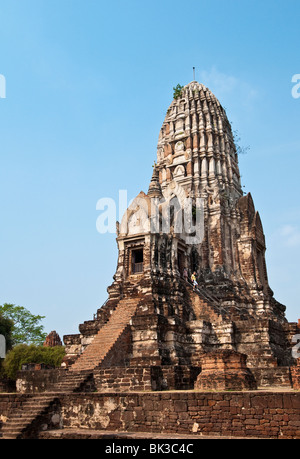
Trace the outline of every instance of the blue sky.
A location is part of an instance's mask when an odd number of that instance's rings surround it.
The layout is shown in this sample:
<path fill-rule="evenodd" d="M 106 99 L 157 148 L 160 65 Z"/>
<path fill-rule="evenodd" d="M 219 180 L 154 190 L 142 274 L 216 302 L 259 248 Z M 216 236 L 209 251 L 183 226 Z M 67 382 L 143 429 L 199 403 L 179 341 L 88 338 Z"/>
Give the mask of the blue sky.
<path fill-rule="evenodd" d="M 250 191 L 263 222 L 267 245 L 267 265 L 270 284 L 277 299 L 287 306 L 288 321 L 297 321 L 300 316 L 298 301 L 300 242 L 299 196 L 300 100 L 292 97 L 292 76 L 300 73 L 299 48 L 299 28 L 300 4 L 298 0 L 185 0 L 118 1 L 86 0 L 0 0 L 0 73 L 6 78 L 6 99 L 0 99 L 0 255 L 0 304 L 7 302 L 22 305 L 34 313 L 46 316 L 43 322 L 46 331 L 56 330 L 60 335 L 77 333 L 79 324 L 91 318 L 107 297 L 106 288 L 112 283 L 117 261 L 115 234 L 99 234 L 96 229 L 97 201 L 105 196 L 118 200 L 119 190 L 128 190 L 128 199 L 135 197 L 142 190 L 147 191 L 156 154 L 158 134 L 177 83 L 184 85 L 193 79 L 192 67 L 196 66 L 196 79 L 210 88 L 225 108 L 234 130 L 238 131 L 242 145 L 250 147 L 248 153 L 240 156 L 240 169 L 245 192 Z"/>

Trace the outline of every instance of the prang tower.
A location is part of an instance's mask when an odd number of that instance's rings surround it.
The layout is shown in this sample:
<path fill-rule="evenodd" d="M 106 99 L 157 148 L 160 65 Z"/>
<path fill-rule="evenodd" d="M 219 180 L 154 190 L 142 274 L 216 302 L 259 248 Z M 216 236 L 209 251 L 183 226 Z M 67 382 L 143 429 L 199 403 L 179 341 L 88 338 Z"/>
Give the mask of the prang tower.
<path fill-rule="evenodd" d="M 216 97 L 203 85 L 193 81 L 177 93 L 168 110 L 159 135 L 157 157 L 147 193 L 140 192 L 117 225 L 118 260 L 113 282 L 108 288 L 108 299 L 92 319 L 80 325 L 78 334 L 64 336 L 66 355 L 62 368 L 46 372 L 32 372 L 22 380 L 30 392 L 46 386 L 48 393 L 23 399 L 21 406 L 3 425 L 3 438 L 33 438 L 41 428 L 53 427 L 53 413 L 59 413 L 60 422 L 70 415 L 71 425 L 80 426 L 82 418 L 88 428 L 139 430 L 163 430 L 162 421 L 171 417 L 170 409 L 176 412 L 177 425 L 169 424 L 171 431 L 203 434 L 208 415 L 199 404 L 208 404 L 205 394 L 199 397 L 185 390 L 219 390 L 221 399 L 223 390 L 241 391 L 272 387 L 275 408 L 290 405 L 295 397 L 281 398 L 276 387 L 300 389 L 300 359 L 294 351 L 295 337 L 300 336 L 300 323 L 289 323 L 285 316 L 285 307 L 276 300 L 269 286 L 265 258 L 265 239 L 261 221 L 250 194 L 244 196 L 241 188 L 237 150 L 226 114 Z M 236 394 L 231 404 L 238 400 L 241 405 L 224 417 L 226 434 L 231 420 L 236 420 L 244 406 L 258 406 L 262 413 L 266 411 L 260 397 Z M 257 435 L 283 435 L 280 422 L 267 423 L 263 431 L 258 419 Z M 154 390 L 184 391 L 155 397 L 146 393 Z M 286 436 L 294 435 L 292 423 L 286 420 Z M 198 288 L 190 284 L 190 277 L 193 272 L 197 274 Z M 119 395 L 124 392 L 143 391 L 144 395 Z M 245 421 L 239 418 L 238 427 L 242 433 Z M 228 409 L 220 403 L 213 413 Z M 114 392 L 109 399 L 101 396 L 102 392 Z M 197 411 L 188 412 L 198 399 Z M 95 398 L 86 393 L 94 391 L 101 393 Z M 76 410 L 70 407 L 72 400 L 77 401 Z M 72 397 L 74 392 L 81 392 L 80 399 Z"/>
<path fill-rule="evenodd" d="M 288 323 L 285 317 L 285 307 L 276 300 L 269 285 L 265 259 L 266 244 L 261 220 L 250 194 L 243 195 L 241 185 L 237 151 L 229 121 L 219 101 L 205 86 L 194 81 L 184 87 L 177 98 L 172 101 L 159 134 L 156 162 L 147 194 L 141 191 L 127 210 L 121 222 L 117 224 L 118 261 L 113 283 L 108 289 L 109 299 L 98 311 L 95 318 L 80 325 L 78 335 L 64 336 L 67 352 L 67 362 L 71 371 L 97 368 L 100 372 L 105 368 L 113 373 L 115 368 L 149 370 L 151 388 L 192 388 L 204 357 L 216 351 L 232 351 L 246 356 L 248 368 L 253 372 L 258 385 L 287 384 L 289 368 L 293 363 L 290 340 L 298 325 Z M 185 267 L 189 276 L 196 271 L 200 290 L 195 291 L 182 274 Z M 190 206 L 190 214 L 182 212 L 188 202 Z M 103 385 L 106 376 L 101 373 Z"/>

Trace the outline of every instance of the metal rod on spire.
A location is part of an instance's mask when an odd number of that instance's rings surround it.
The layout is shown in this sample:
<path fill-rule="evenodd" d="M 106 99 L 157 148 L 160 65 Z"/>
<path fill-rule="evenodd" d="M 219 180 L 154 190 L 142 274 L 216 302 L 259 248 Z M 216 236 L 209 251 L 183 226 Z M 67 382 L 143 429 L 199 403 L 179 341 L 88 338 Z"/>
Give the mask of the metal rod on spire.
<path fill-rule="evenodd" d="M 195 81 L 195 67 L 193 67 L 193 81 Z"/>

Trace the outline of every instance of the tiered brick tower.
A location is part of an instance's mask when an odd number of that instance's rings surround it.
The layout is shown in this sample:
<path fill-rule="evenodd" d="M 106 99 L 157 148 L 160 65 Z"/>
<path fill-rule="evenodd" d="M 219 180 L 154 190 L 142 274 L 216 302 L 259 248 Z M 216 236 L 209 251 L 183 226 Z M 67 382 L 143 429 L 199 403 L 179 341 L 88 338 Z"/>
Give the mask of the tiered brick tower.
<path fill-rule="evenodd" d="M 67 352 L 66 364 L 75 371 L 97 368 L 100 384 L 122 367 L 124 375 L 130 368 L 140 375 L 141 368 L 150 370 L 152 388 L 192 388 L 203 361 L 207 362 L 207 355 L 225 351 L 230 355 L 244 354 L 258 385 L 289 385 L 289 367 L 294 364 L 291 352 L 291 337 L 298 331 L 297 324 L 289 324 L 285 317 L 285 307 L 276 301 L 269 286 L 265 260 L 265 239 L 261 221 L 250 194 L 244 196 L 241 187 L 237 153 L 230 125 L 224 110 L 214 95 L 203 85 L 193 81 L 182 89 L 181 93 L 170 105 L 159 135 L 157 158 L 147 195 L 142 191 L 129 207 L 117 228 L 118 262 L 113 284 L 108 288 L 109 298 L 105 305 L 97 311 L 96 318 L 79 326 L 80 335 L 64 336 Z M 199 286 L 196 292 L 182 274 L 185 267 L 188 272 L 188 280 L 193 271 L 197 274 Z M 246 361 L 237 357 L 230 357 L 235 361 Z"/>

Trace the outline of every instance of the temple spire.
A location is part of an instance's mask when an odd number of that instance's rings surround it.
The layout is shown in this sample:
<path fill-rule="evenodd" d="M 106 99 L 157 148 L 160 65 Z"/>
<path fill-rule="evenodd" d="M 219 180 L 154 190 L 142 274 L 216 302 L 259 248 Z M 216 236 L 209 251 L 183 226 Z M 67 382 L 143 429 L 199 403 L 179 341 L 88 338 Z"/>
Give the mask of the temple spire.
<path fill-rule="evenodd" d="M 153 168 L 153 172 L 151 181 L 149 187 L 148 192 L 148 196 L 151 197 L 156 197 L 161 198 L 162 196 L 162 192 L 161 187 L 159 181 L 159 174 L 156 163 L 154 163 Z"/>

